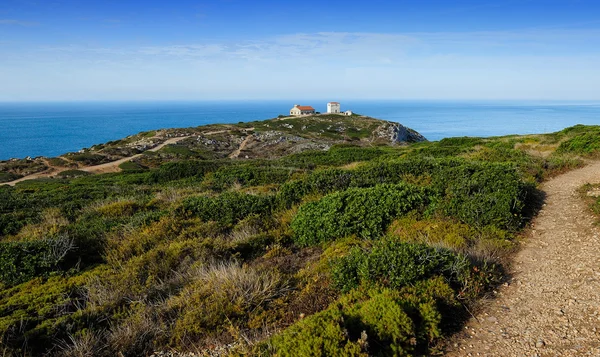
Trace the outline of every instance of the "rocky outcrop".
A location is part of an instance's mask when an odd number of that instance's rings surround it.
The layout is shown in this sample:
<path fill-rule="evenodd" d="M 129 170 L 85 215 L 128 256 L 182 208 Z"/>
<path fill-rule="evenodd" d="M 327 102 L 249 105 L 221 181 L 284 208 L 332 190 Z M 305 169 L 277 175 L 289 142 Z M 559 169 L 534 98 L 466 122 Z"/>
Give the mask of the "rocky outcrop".
<path fill-rule="evenodd" d="M 419 133 L 398 123 L 387 122 L 375 130 L 374 135 L 379 138 L 383 138 L 387 139 L 394 144 L 411 143 L 427 141 L 427 139 Z"/>

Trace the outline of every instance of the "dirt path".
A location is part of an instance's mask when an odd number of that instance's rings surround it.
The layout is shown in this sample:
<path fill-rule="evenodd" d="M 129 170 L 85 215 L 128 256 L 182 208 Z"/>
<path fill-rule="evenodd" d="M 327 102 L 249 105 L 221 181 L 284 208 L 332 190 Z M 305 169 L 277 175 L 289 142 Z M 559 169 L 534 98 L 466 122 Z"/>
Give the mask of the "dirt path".
<path fill-rule="evenodd" d="M 447 356 L 526 356 L 530 357 L 563 356 L 600 356 L 600 230 L 586 204 L 578 196 L 577 190 L 584 183 L 600 183 L 600 162 L 595 162 L 587 166 L 552 179 L 543 185 L 542 189 L 546 194 L 546 204 L 535 220 L 530 234 L 514 261 L 511 282 L 499 290 L 497 298 L 491 301 L 476 318 L 468 323 L 464 330 L 450 345 Z"/>
<path fill-rule="evenodd" d="M 252 137 L 254 135 L 248 135 L 241 143 L 239 147 L 227 157 L 232 158 L 238 158 L 238 157 L 241 152 L 246 146 L 249 141 Z"/>
<path fill-rule="evenodd" d="M 102 173 L 117 172 L 121 171 L 119 167 L 122 163 L 130 161 L 134 159 L 143 155 L 145 153 L 142 153 L 107 163 L 94 166 L 84 167 L 79 169 L 79 170 L 97 174 Z M 153 148 L 146 151 L 155 152 L 159 150 L 168 145 L 176 143 L 185 139 L 190 136 L 185 136 L 183 137 L 177 137 L 169 139 Z"/>
<path fill-rule="evenodd" d="M 142 153 L 107 163 L 98 165 L 78 168 L 77 170 L 88 172 L 96 174 L 103 173 L 116 172 L 120 171 L 119 165 L 123 163 L 134 159 L 144 154 Z M 67 170 L 71 170 L 73 168 L 55 167 L 51 166 L 48 170 L 38 173 L 26 176 L 14 181 L 3 183 L 2 184 L 13 186 L 18 183 L 27 180 L 51 177 Z M 178 137 L 169 139 L 153 148 L 146 151 L 150 151 L 155 152 L 167 145 L 176 143 L 189 137 L 188 135 L 184 137 Z M 212 134 L 216 132 L 206 134 Z"/>

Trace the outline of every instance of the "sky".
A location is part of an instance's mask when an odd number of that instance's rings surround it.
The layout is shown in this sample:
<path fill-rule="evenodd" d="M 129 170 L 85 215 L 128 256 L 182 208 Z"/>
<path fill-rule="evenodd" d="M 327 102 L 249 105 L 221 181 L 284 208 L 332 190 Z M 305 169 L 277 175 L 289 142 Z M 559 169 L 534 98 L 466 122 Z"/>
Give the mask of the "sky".
<path fill-rule="evenodd" d="M 600 0 L 544 0 L 466 1 L 432 0 L 410 1 L 397 0 L 327 1 L 200 0 L 142 1 L 112 0 L 0 0 L 0 101 L 175 100 L 244 100 L 317 98 L 354 99 L 506 100 L 600 100 Z"/>

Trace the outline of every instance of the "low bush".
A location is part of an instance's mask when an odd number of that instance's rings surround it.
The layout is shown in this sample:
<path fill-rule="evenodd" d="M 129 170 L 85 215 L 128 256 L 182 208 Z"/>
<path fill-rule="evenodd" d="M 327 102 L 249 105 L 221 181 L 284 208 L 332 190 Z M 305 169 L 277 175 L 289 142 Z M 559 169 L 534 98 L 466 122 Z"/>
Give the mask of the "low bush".
<path fill-rule="evenodd" d="M 264 167 L 249 165 L 238 165 L 234 166 L 227 166 L 219 168 L 205 179 L 205 184 L 213 189 L 222 190 L 237 183 L 243 187 L 282 183 L 286 181 L 290 178 L 292 172 L 288 169 L 272 167 Z"/>
<path fill-rule="evenodd" d="M 68 238 L 64 237 L 50 240 L 43 240 L 19 242 L 0 242 L 0 282 L 5 285 L 10 286 L 25 282 L 35 277 L 47 277 L 53 272 L 61 269 L 60 264 L 70 252 L 74 249 L 73 242 Z"/>
<path fill-rule="evenodd" d="M 503 230 L 493 227 L 476 228 L 469 225 L 448 219 L 430 219 L 418 220 L 414 217 L 406 217 L 394 221 L 388 231 L 390 236 L 403 242 L 425 244 L 432 247 L 449 249 L 457 253 L 464 254 L 481 261 L 502 263 L 510 252 L 514 249 L 515 243 L 511 234 Z"/>
<path fill-rule="evenodd" d="M 73 169 L 69 170 L 66 170 L 61 172 L 57 174 L 57 177 L 64 178 L 73 178 L 87 176 L 91 175 L 91 173 L 85 171 Z"/>
<path fill-rule="evenodd" d="M 220 167 L 226 165 L 226 163 L 222 161 L 209 161 L 189 160 L 187 161 L 171 162 L 161 165 L 158 169 L 152 170 L 148 179 L 149 183 L 162 183 L 187 178 L 194 178 L 198 180 L 202 179 L 206 173 L 215 171 Z"/>
<path fill-rule="evenodd" d="M 585 132 L 575 134 L 574 136 L 560 143 L 556 151 L 558 153 L 569 153 L 590 156 L 597 154 L 600 150 L 600 129 L 597 127 L 590 127 L 590 130 Z"/>
<path fill-rule="evenodd" d="M 398 289 L 421 280 L 426 280 L 434 276 L 443 275 L 450 281 L 461 284 L 467 280 L 471 266 L 469 262 L 465 256 L 455 254 L 448 250 L 432 248 L 422 244 L 413 244 L 388 239 L 377 242 L 371 250 L 366 250 L 359 248 L 352 249 L 348 256 L 338 260 L 332 267 L 332 277 L 335 286 L 342 291 L 346 292 L 363 285 L 368 286 L 375 285 Z"/>
<path fill-rule="evenodd" d="M 270 213 L 273 208 L 274 196 L 258 195 L 254 195 L 237 192 L 226 192 L 215 197 L 197 196 L 185 199 L 179 209 L 181 212 L 190 216 L 198 217 L 205 221 L 216 221 L 225 224 L 233 224 L 252 214 L 262 215 Z"/>
<path fill-rule="evenodd" d="M 446 168 L 432 178 L 432 185 L 435 191 L 441 193 L 443 197 L 437 208 L 447 216 L 454 217 L 465 223 L 480 227 L 493 225 L 499 228 L 516 231 L 524 222 L 523 211 L 528 200 L 530 191 L 528 185 L 524 183 L 514 165 L 497 163 L 480 163 L 474 162 Z"/>
<path fill-rule="evenodd" d="M 81 153 L 77 153 L 69 154 L 65 157 L 73 161 L 79 162 L 87 166 L 97 165 L 103 163 L 111 161 L 109 158 L 103 155 L 86 152 Z"/>
<path fill-rule="evenodd" d="M 439 278 L 434 278 L 400 290 L 380 289 L 372 289 L 356 291 L 344 296 L 325 310 L 300 321 L 270 339 L 268 344 L 261 344 L 255 351 L 256 356 L 267 353 L 279 356 L 294 356 L 305 357 L 318 355 L 335 356 L 408 356 L 427 355 L 434 340 L 442 336 L 444 327 L 453 316 L 444 316 L 450 305 L 455 309 L 457 304 L 452 289 Z"/>
<path fill-rule="evenodd" d="M 145 167 L 144 167 L 138 163 L 133 161 L 126 161 L 119 165 L 119 168 L 124 171 L 141 171 L 145 169 Z"/>
<path fill-rule="evenodd" d="M 392 219 L 413 210 L 422 209 L 428 202 L 428 191 L 422 188 L 406 184 L 380 185 L 370 188 L 355 188 L 327 195 L 319 201 L 307 203 L 301 206 L 291 225 L 296 243 L 302 246 L 312 245 L 352 235 L 356 235 L 363 238 L 376 238 L 382 235 Z"/>
<path fill-rule="evenodd" d="M 340 166 L 355 162 L 373 160 L 390 152 L 384 148 L 367 148 L 355 146 L 337 145 L 332 147 L 327 151 L 307 151 L 302 153 L 289 155 L 277 161 L 282 165 L 306 168 L 314 168 L 318 166 Z"/>
<path fill-rule="evenodd" d="M 4 182 L 8 182 L 16 180 L 24 176 L 20 175 L 10 172 L 0 172 L 0 183 Z"/>

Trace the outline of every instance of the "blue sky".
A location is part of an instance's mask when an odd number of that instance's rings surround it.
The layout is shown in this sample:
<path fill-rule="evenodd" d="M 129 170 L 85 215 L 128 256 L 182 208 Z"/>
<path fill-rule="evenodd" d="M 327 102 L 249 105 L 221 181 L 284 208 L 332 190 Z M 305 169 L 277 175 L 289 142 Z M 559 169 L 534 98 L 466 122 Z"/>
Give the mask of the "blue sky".
<path fill-rule="evenodd" d="M 591 0 L 421 1 L 246 1 L 233 0 L 177 1 L 1 0 L 0 5 L 0 101 L 78 100 L 173 100 L 334 98 L 339 99 L 449 99 L 600 100 L 600 2 Z"/>

